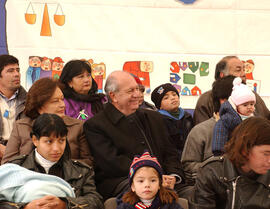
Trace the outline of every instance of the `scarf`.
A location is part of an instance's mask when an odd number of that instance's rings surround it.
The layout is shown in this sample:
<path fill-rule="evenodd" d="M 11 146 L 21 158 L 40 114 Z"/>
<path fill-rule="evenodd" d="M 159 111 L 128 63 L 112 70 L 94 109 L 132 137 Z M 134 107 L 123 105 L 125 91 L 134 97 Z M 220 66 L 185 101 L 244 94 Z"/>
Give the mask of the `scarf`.
<path fill-rule="evenodd" d="M 159 110 L 157 111 L 163 115 L 167 116 L 174 119 L 175 120 L 179 120 L 183 118 L 185 113 L 185 111 L 181 108 L 179 107 L 177 111 L 177 113 L 176 111 L 173 115 L 172 113 L 165 110 Z"/>
<path fill-rule="evenodd" d="M 150 205 L 147 205 L 140 201 L 141 202 L 138 202 L 134 205 L 136 209 L 147 209 L 145 208 L 150 209 L 156 209 L 160 207 L 161 205 L 160 199 L 158 195 L 158 193 Z"/>
<path fill-rule="evenodd" d="M 87 102 L 91 103 L 92 107 L 92 111 L 94 114 L 98 112 L 103 109 L 103 102 L 106 101 L 106 97 L 104 94 L 100 93 L 96 93 L 92 85 L 92 87 L 89 91 L 87 95 L 78 94 L 78 93 L 68 86 L 64 89 L 63 90 L 64 97 L 68 99 L 72 99 L 76 101 L 80 101 Z"/>

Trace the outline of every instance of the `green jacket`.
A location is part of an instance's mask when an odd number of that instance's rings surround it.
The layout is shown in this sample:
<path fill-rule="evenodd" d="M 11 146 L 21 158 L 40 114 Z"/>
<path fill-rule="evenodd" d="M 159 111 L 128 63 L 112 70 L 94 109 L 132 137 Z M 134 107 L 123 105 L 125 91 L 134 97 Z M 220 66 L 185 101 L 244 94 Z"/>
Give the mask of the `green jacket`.
<path fill-rule="evenodd" d="M 225 157 L 214 157 L 211 161 L 207 162 L 199 171 L 197 177 L 193 195 L 190 201 L 190 209 L 270 209 L 270 171 L 263 175 L 255 174 L 255 173 L 246 175 L 240 174 L 230 160 Z"/>
<path fill-rule="evenodd" d="M 65 159 L 67 158 L 64 154 L 62 158 L 49 170 L 54 170 L 56 171 L 60 169 L 60 173 L 64 176 L 63 179 L 67 181 L 71 186 L 74 190 L 76 197 L 74 198 L 69 197 L 60 199 L 64 200 L 67 204 L 67 209 L 102 209 L 103 207 L 102 197 L 97 193 L 95 184 L 94 179 L 94 172 L 92 168 L 85 164 L 81 162 L 75 160 Z M 35 161 L 34 150 L 28 155 L 18 156 L 9 163 L 14 163 L 31 170 L 38 172 L 45 173 L 44 169 Z M 17 204 L 4 202 L 0 203 L 0 208 L 5 208 L 3 207 L 9 208 L 8 206 L 13 206 L 11 208 L 22 208 L 28 203 L 21 203 Z"/>

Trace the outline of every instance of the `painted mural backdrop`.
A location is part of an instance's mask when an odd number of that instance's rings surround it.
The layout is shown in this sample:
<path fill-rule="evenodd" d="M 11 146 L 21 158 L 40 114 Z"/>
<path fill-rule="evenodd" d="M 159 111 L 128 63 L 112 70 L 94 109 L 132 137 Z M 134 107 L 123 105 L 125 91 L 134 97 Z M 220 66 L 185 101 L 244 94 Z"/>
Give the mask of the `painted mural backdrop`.
<path fill-rule="evenodd" d="M 170 82 L 179 90 L 181 97 L 181 105 L 186 108 L 194 108 L 199 95 L 210 89 L 214 78 L 215 65 L 225 55 L 238 55 L 245 65 L 249 86 L 265 98 L 270 97 L 270 83 L 267 79 L 270 73 L 267 68 L 270 56 L 270 30 L 268 26 L 270 19 L 270 1 L 266 0 L 255 1 L 249 0 L 156 0 L 140 1 L 112 0 L 108 1 L 94 0 L 0 0 L 0 54 L 9 53 L 19 58 L 22 75 L 22 85 L 28 89 L 39 78 L 46 77 L 59 78 L 64 64 L 73 59 L 85 59 L 93 69 L 92 75 L 98 85 L 98 91 L 102 92 L 107 74 L 115 70 L 121 70 L 129 72 L 138 77 L 146 87 L 145 97 L 149 102 L 151 92 L 154 88 L 162 83 Z"/>

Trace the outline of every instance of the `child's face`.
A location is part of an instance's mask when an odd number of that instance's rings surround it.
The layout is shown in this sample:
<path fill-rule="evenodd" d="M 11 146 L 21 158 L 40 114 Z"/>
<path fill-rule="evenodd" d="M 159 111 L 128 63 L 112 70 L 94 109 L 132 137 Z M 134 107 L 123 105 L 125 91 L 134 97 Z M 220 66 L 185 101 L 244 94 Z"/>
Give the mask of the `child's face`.
<path fill-rule="evenodd" d="M 165 110 L 170 112 L 177 111 L 178 107 L 179 108 L 180 103 L 179 96 L 175 93 L 177 92 L 171 91 L 170 91 L 166 93 L 162 99 L 160 109 Z"/>
<path fill-rule="evenodd" d="M 57 162 L 62 156 L 64 152 L 66 144 L 66 136 L 62 137 L 57 137 L 53 135 L 49 136 L 51 137 L 43 136 L 38 139 L 37 139 L 34 135 L 32 139 L 34 144 L 36 147 L 39 154 L 44 158 L 52 162 Z"/>
<path fill-rule="evenodd" d="M 241 114 L 245 116 L 250 116 L 253 112 L 254 114 L 255 108 L 255 103 L 254 101 L 251 101 L 247 102 L 237 106 L 237 111 Z"/>
<path fill-rule="evenodd" d="M 139 198 L 147 200 L 150 200 L 154 198 L 160 188 L 159 183 L 159 179 L 157 171 L 154 168 L 150 167 L 140 167 L 136 172 L 133 179 L 133 182 L 131 186 L 132 191 L 136 193 Z"/>

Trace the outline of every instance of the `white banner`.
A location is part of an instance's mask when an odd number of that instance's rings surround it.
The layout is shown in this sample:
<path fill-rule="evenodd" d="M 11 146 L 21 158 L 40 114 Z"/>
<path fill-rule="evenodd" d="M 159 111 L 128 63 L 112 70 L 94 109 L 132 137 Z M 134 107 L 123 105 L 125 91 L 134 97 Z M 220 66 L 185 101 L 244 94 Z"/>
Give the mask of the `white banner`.
<path fill-rule="evenodd" d="M 102 66 L 106 71 L 103 77 L 98 77 L 100 85 L 111 71 L 118 70 L 131 71 L 141 78 L 148 89 L 146 97 L 147 101 L 152 90 L 161 83 L 171 82 L 176 85 L 181 93 L 181 105 L 186 108 L 194 108 L 198 97 L 202 93 L 210 89 L 214 78 L 215 65 L 225 55 L 236 55 L 245 62 L 253 62 L 252 70 L 249 79 L 257 81 L 256 92 L 263 96 L 270 96 L 270 88 L 268 64 L 270 56 L 270 31 L 269 27 L 270 17 L 270 1 L 266 0 L 194 0 L 193 3 L 187 4 L 180 0 L 87 0 L 8 0 L 5 5 L 6 11 L 6 31 L 1 31 L 1 36 L 6 35 L 7 44 L 9 53 L 19 58 L 22 75 L 22 84 L 28 88 L 31 84 L 30 80 L 47 75 L 57 77 L 59 73 L 56 68 L 73 59 L 82 59 L 91 60 L 93 67 Z M 50 70 L 49 74 L 42 72 L 46 67 Z M 36 61 L 38 66 L 33 66 Z"/>

